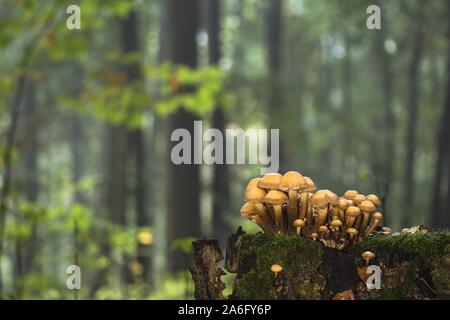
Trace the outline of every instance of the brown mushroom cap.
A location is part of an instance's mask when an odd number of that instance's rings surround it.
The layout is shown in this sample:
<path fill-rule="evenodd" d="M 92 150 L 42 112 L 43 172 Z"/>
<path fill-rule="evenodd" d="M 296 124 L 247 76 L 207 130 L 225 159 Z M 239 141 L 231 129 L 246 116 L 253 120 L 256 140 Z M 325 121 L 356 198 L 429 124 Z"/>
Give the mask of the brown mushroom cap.
<path fill-rule="evenodd" d="M 369 251 L 366 251 L 362 253 L 361 256 L 364 260 L 369 260 L 369 261 L 375 257 L 375 254 Z"/>
<path fill-rule="evenodd" d="M 256 187 L 253 187 L 246 192 L 245 197 L 245 201 L 248 202 L 263 202 L 265 197 L 267 193 L 264 189 Z"/>
<path fill-rule="evenodd" d="M 245 192 L 246 193 L 251 189 L 257 187 L 258 181 L 259 183 L 260 178 L 254 178 L 252 179 L 251 179 L 248 183 L 246 187 Z"/>
<path fill-rule="evenodd" d="M 257 210 L 254 204 L 249 202 L 247 202 L 241 207 L 240 212 L 242 218 L 248 219 L 253 215 L 257 214 Z"/>
<path fill-rule="evenodd" d="M 303 191 L 306 192 L 313 192 L 317 190 L 317 187 L 315 183 L 310 177 L 304 176 L 305 181 L 307 186 L 306 187 Z"/>
<path fill-rule="evenodd" d="M 366 198 L 365 196 L 361 194 L 357 194 L 352 200 L 358 205 L 367 199 Z"/>
<path fill-rule="evenodd" d="M 349 235 L 356 236 L 358 234 L 358 230 L 356 228 L 350 227 L 352 228 L 348 228 L 346 231 L 346 233 L 351 234 Z"/>
<path fill-rule="evenodd" d="M 289 171 L 284 174 L 279 183 L 278 188 L 279 190 L 287 192 L 287 191 L 292 190 L 298 190 L 306 188 L 307 184 L 304 178 L 299 172 L 295 171 Z"/>
<path fill-rule="evenodd" d="M 383 215 L 379 212 L 374 212 L 372 216 L 373 219 L 376 220 L 381 221 L 383 217 Z"/>
<path fill-rule="evenodd" d="M 342 221 L 341 221 L 337 219 L 334 220 L 330 222 L 331 226 L 336 227 L 342 227 L 343 224 Z"/>
<path fill-rule="evenodd" d="M 264 199 L 264 201 L 270 204 L 275 205 L 279 205 L 286 204 L 289 200 L 288 196 L 283 192 L 279 190 L 270 190 L 266 195 Z"/>
<path fill-rule="evenodd" d="M 377 206 L 380 206 L 381 204 L 381 202 L 379 198 L 374 194 L 369 194 L 368 196 L 367 194 L 366 200 L 368 200 L 372 202 Z"/>
<path fill-rule="evenodd" d="M 265 175 L 258 181 L 257 187 L 272 190 L 277 189 L 280 182 L 283 176 L 279 173 L 269 173 Z"/>
<path fill-rule="evenodd" d="M 317 239 L 318 235 L 316 232 L 312 232 L 314 233 L 310 233 L 312 234 L 310 235 L 312 239 L 315 239 L 313 240 Z"/>
<path fill-rule="evenodd" d="M 347 200 L 343 198 L 341 198 L 340 200 L 339 198 L 338 207 L 339 209 L 345 211 L 349 206 L 349 204 Z"/>
<path fill-rule="evenodd" d="M 293 226 L 297 228 L 299 227 L 301 228 L 305 226 L 305 224 L 304 220 L 300 219 L 296 219 L 293 223 Z"/>
<path fill-rule="evenodd" d="M 271 271 L 275 273 L 279 273 L 279 272 L 283 271 L 283 269 L 281 265 L 277 264 L 273 264 L 271 267 Z"/>
<path fill-rule="evenodd" d="M 356 195 L 358 195 L 358 192 L 355 190 L 349 190 L 344 193 L 343 197 L 348 200 L 353 200 Z"/>
<path fill-rule="evenodd" d="M 325 233 L 329 231 L 327 226 L 323 225 L 319 227 L 319 233 Z"/>
<path fill-rule="evenodd" d="M 345 214 L 351 217 L 357 217 L 361 215 L 361 209 L 355 206 L 350 206 L 346 209 Z"/>
<path fill-rule="evenodd" d="M 376 208 L 372 201 L 367 200 L 363 200 L 365 201 L 361 202 L 359 206 L 362 211 L 365 212 L 373 212 Z"/>
<path fill-rule="evenodd" d="M 333 206 L 338 204 L 339 200 L 339 197 L 335 194 L 329 190 L 319 190 L 309 199 L 309 203 L 314 206 L 324 206 L 329 205 Z"/>

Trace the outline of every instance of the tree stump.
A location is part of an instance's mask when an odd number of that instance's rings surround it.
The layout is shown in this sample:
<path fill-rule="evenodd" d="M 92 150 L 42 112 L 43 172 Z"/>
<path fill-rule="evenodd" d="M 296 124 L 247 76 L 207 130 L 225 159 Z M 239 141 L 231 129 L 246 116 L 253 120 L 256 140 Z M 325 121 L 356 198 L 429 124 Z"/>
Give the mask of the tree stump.
<path fill-rule="evenodd" d="M 233 293 L 226 299 L 360 299 L 364 300 L 381 299 L 450 299 L 450 232 L 438 231 L 423 233 L 386 235 L 380 234 L 370 237 L 363 242 L 345 250 L 339 250 L 326 247 L 322 243 L 301 237 L 280 235 L 276 236 L 267 236 L 261 233 L 253 235 L 244 233 L 239 228 L 237 233 L 230 236 L 227 247 L 225 266 L 228 272 L 236 274 L 233 284 Z M 216 265 L 224 258 L 216 241 L 204 240 L 194 242 L 194 253 L 195 263 L 191 269 L 196 289 L 196 299 L 224 299 L 221 290 L 226 287 L 219 277 L 225 273 Z M 376 254 L 369 264 L 378 267 L 381 272 L 379 289 L 369 289 L 366 284 L 368 278 L 367 267 L 360 254 L 365 251 L 370 251 Z M 276 276 L 271 270 L 272 264 L 279 264 L 284 269 Z"/>

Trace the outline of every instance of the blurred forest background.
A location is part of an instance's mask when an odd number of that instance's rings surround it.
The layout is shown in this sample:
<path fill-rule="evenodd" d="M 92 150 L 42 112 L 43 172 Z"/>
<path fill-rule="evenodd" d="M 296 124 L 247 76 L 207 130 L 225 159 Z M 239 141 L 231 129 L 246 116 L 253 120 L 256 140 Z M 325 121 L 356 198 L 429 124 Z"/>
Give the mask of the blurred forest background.
<path fill-rule="evenodd" d="M 193 120 L 202 119 L 205 128 L 280 128 L 281 173 L 291 168 L 313 178 L 319 186 L 341 194 L 352 187 L 365 194 L 376 193 L 384 200 L 385 224 L 395 228 L 420 224 L 443 228 L 450 226 L 450 22 L 450 1 L 382 0 L 238 0 L 64 1 L 0 0 L 0 259 L 0 293 L 3 298 L 25 299 L 162 299 L 193 298 L 193 287 L 189 273 L 191 240 L 202 236 L 223 239 L 239 225 L 254 233 L 256 226 L 241 219 L 239 213 L 246 181 L 260 173 L 257 165 L 172 165 L 169 158 L 171 148 L 170 133 L 177 128 L 193 129 Z M 74 264 L 81 266 L 81 291 L 66 290 L 66 267 Z M 367 7 L 374 4 L 382 7 L 382 30 L 366 29 Z M 81 30 L 67 30 L 66 9 L 71 3 L 81 6 Z"/>

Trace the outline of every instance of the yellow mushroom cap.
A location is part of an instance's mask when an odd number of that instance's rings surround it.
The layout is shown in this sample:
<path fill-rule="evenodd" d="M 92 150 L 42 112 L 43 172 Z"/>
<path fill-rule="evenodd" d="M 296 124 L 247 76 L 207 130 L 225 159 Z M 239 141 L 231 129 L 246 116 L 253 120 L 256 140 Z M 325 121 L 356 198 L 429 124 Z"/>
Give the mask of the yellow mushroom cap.
<path fill-rule="evenodd" d="M 260 178 L 254 178 L 252 179 L 251 179 L 248 183 L 246 187 L 245 192 L 246 193 L 251 189 L 257 187 L 258 181 L 259 183 Z"/>
<path fill-rule="evenodd" d="M 343 224 L 340 220 L 336 219 L 332 221 L 331 222 L 331 226 L 336 227 L 342 227 Z"/>
<path fill-rule="evenodd" d="M 254 204 L 249 202 L 247 202 L 241 207 L 240 211 L 241 217 L 245 219 L 248 219 L 253 215 L 257 214 L 257 210 Z"/>
<path fill-rule="evenodd" d="M 367 259 L 370 260 L 374 258 L 375 256 L 375 254 L 369 251 L 366 251 L 362 253 L 361 256 L 363 259 Z"/>
<path fill-rule="evenodd" d="M 333 206 L 339 203 L 339 197 L 335 194 L 329 190 L 319 190 L 309 199 L 309 203 L 312 205 L 317 206 L 322 206 L 331 205 Z"/>
<path fill-rule="evenodd" d="M 306 184 L 306 188 L 301 191 L 305 192 L 313 192 L 317 190 L 317 187 L 315 183 L 310 177 L 304 176 L 304 177 Z"/>
<path fill-rule="evenodd" d="M 311 233 L 311 237 L 312 239 L 316 239 L 318 236 L 318 234 L 314 232 L 315 233 Z"/>
<path fill-rule="evenodd" d="M 256 187 L 253 187 L 246 192 L 245 197 L 245 201 L 248 202 L 263 202 L 265 197 L 267 193 L 264 189 Z"/>
<path fill-rule="evenodd" d="M 269 173 L 265 175 L 258 181 L 258 182 L 257 186 L 261 188 L 273 190 L 273 189 L 277 189 L 281 180 L 283 176 L 279 173 Z"/>
<path fill-rule="evenodd" d="M 305 225 L 305 224 L 304 220 L 300 219 L 296 219 L 293 223 L 293 226 L 297 228 L 298 227 L 304 227 Z"/>
<path fill-rule="evenodd" d="M 358 193 L 356 190 L 349 190 L 344 193 L 343 197 L 348 200 L 353 200 Z"/>
<path fill-rule="evenodd" d="M 338 203 L 338 208 L 344 211 L 349 207 L 349 204 L 347 200 L 343 198 L 341 198 Z"/>
<path fill-rule="evenodd" d="M 271 267 L 271 271 L 275 273 L 279 273 L 279 272 L 283 271 L 283 269 L 281 265 L 277 264 L 273 264 Z"/>
<path fill-rule="evenodd" d="M 270 190 L 266 195 L 264 199 L 264 201 L 270 204 L 275 205 L 281 205 L 287 203 L 289 200 L 288 196 L 283 192 L 279 190 Z"/>
<path fill-rule="evenodd" d="M 357 194 L 352 200 L 358 205 L 367 199 L 366 198 L 365 196 L 361 194 Z"/>
<path fill-rule="evenodd" d="M 290 171 L 285 173 L 281 179 L 279 184 L 278 189 L 286 192 L 290 190 L 299 190 L 305 188 L 306 188 L 307 184 L 304 178 L 299 172 L 295 171 Z"/>
<path fill-rule="evenodd" d="M 361 202 L 359 206 L 362 211 L 367 212 L 373 212 L 376 208 L 372 201 L 366 200 L 362 202 Z"/>
<path fill-rule="evenodd" d="M 368 200 L 372 202 L 377 206 L 380 206 L 381 204 L 381 202 L 379 198 L 374 194 L 369 194 L 368 196 L 367 194 L 366 200 Z"/>
<path fill-rule="evenodd" d="M 361 215 L 361 209 L 355 206 L 350 206 L 346 209 L 345 214 L 351 217 L 357 217 Z"/>
<path fill-rule="evenodd" d="M 383 215 L 379 212 L 374 212 L 372 216 L 373 219 L 376 220 L 381 221 L 383 217 Z"/>
<path fill-rule="evenodd" d="M 355 228 L 351 228 L 353 227 L 349 228 L 346 230 L 347 233 L 353 236 L 356 236 L 358 234 L 358 230 Z"/>
<path fill-rule="evenodd" d="M 323 225 L 319 227 L 319 231 L 320 233 L 324 233 L 329 231 L 327 226 Z"/>

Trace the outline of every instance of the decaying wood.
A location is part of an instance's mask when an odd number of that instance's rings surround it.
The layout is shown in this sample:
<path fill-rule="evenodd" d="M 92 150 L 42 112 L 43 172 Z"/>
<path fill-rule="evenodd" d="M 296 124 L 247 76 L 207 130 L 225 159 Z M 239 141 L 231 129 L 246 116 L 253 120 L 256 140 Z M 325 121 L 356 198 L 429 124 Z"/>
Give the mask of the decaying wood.
<path fill-rule="evenodd" d="M 236 233 L 230 235 L 227 242 L 226 254 L 225 263 L 225 269 L 230 272 L 234 273 L 238 271 L 238 247 L 236 243 L 240 236 L 244 234 L 244 233 L 241 227 L 238 227 Z"/>
<path fill-rule="evenodd" d="M 190 269 L 195 286 L 195 299 L 200 300 L 220 300 L 224 299 L 222 291 L 225 289 L 225 284 L 221 281 L 220 277 L 226 273 L 219 267 L 216 265 L 224 258 L 222 252 L 218 244 L 217 240 L 199 240 L 193 242 L 194 254 L 194 262 Z"/>

